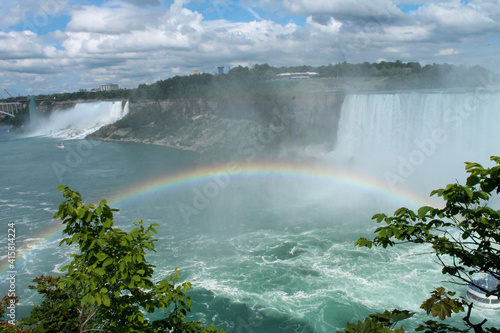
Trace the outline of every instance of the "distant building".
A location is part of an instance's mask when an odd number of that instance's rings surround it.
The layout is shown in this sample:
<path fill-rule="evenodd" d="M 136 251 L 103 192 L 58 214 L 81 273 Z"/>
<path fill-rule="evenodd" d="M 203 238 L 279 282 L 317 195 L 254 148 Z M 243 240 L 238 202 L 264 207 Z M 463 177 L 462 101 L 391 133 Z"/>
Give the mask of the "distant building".
<path fill-rule="evenodd" d="M 218 68 L 217 66 L 218 74 L 224 74 L 224 66 L 219 66 Z"/>
<path fill-rule="evenodd" d="M 100 91 L 111 91 L 120 89 L 118 84 L 106 83 L 107 84 L 100 85 Z"/>
<path fill-rule="evenodd" d="M 315 72 L 300 72 L 298 73 L 285 73 L 277 74 L 276 77 L 282 79 L 307 79 L 318 76 L 319 74 Z"/>
<path fill-rule="evenodd" d="M 79 89 L 79 92 L 86 92 L 89 90 L 82 88 L 84 89 Z"/>
<path fill-rule="evenodd" d="M 198 69 L 194 69 L 193 74 L 194 75 L 200 75 L 200 73 Z"/>

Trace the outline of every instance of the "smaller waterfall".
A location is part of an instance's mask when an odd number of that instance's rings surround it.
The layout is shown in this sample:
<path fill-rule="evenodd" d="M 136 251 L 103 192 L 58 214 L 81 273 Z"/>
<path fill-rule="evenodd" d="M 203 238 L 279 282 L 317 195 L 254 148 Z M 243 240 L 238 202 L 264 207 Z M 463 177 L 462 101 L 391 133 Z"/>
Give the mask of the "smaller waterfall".
<path fill-rule="evenodd" d="M 57 110 L 51 113 L 48 118 L 40 118 L 35 128 L 32 129 L 28 136 L 45 136 L 63 139 L 83 139 L 88 135 L 96 131 L 102 127 L 111 124 L 124 117 L 129 111 L 129 101 L 123 104 L 122 101 L 110 102 L 102 101 L 104 102 L 81 103 L 74 106 L 74 108 L 63 110 Z"/>

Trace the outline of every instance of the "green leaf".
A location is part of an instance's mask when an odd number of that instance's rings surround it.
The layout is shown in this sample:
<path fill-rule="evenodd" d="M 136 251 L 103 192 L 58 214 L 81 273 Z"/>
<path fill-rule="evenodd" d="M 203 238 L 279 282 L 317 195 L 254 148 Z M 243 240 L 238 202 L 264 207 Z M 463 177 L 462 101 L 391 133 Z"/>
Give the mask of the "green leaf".
<path fill-rule="evenodd" d="M 405 212 L 406 214 L 407 208 L 403 207 L 402 207 L 398 209 L 394 212 L 395 217 L 396 216 L 399 216 L 404 214 Z"/>
<path fill-rule="evenodd" d="M 467 179 L 466 185 L 472 187 L 476 185 L 480 182 L 480 178 L 475 175 L 470 175 Z"/>
<path fill-rule="evenodd" d="M 473 193 L 471 189 L 467 187 L 463 187 L 464 190 L 469 198 L 472 199 L 473 197 Z"/>
<path fill-rule="evenodd" d="M 84 296 L 81 301 L 82 306 L 86 305 L 87 304 L 94 304 L 95 302 L 95 300 L 93 296 L 89 294 L 88 294 Z"/>
<path fill-rule="evenodd" d="M 490 192 L 497 188 L 497 183 L 489 179 L 485 179 L 481 186 L 481 189 L 486 192 Z"/>
<path fill-rule="evenodd" d="M 96 294 L 95 297 L 96 304 L 99 306 L 101 305 L 101 296 L 98 294 Z"/>
<path fill-rule="evenodd" d="M 368 240 L 365 238 L 361 237 L 356 241 L 354 245 L 357 246 L 362 247 L 366 247 L 371 248 L 373 243 L 373 242 Z"/>
<path fill-rule="evenodd" d="M 418 218 L 423 220 L 426 216 L 426 215 L 431 209 L 432 208 L 428 206 L 424 206 L 420 208 L 419 209 L 417 214 Z"/>
<path fill-rule="evenodd" d="M 103 268 L 108 266 L 112 264 L 113 263 L 113 259 L 112 258 L 108 258 L 103 262 L 102 266 Z"/>
<path fill-rule="evenodd" d="M 106 228 L 110 228 L 112 225 L 112 220 L 108 218 L 105 218 L 103 222 L 103 226 Z"/>
<path fill-rule="evenodd" d="M 107 295 L 102 295 L 102 300 L 103 304 L 107 307 L 110 307 L 111 304 L 110 299 Z"/>
<path fill-rule="evenodd" d="M 57 191 L 61 192 L 62 191 L 66 189 L 67 188 L 69 187 L 65 185 L 60 185 L 57 187 Z"/>
<path fill-rule="evenodd" d="M 102 253 L 97 254 L 96 256 L 98 260 L 98 261 L 102 261 L 105 260 L 108 256 L 109 255 Z"/>

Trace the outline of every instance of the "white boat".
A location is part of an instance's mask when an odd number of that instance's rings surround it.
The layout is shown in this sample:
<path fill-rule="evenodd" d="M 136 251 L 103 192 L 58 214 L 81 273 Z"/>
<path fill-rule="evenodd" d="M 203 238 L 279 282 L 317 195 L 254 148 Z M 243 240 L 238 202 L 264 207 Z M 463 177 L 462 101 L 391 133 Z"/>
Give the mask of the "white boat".
<path fill-rule="evenodd" d="M 57 143 L 56 147 L 62 149 L 64 149 L 64 144 L 62 142 L 58 142 L 60 143 Z"/>
<path fill-rule="evenodd" d="M 488 291 L 494 291 L 500 283 L 500 281 L 490 274 L 489 274 L 482 278 L 473 280 L 473 283 L 469 284 L 466 295 L 466 299 L 468 303 L 473 303 L 476 308 L 493 310 L 496 309 L 500 309 L 500 301 L 498 296 L 491 296 L 487 297 L 485 291 L 477 287 L 479 286 Z"/>

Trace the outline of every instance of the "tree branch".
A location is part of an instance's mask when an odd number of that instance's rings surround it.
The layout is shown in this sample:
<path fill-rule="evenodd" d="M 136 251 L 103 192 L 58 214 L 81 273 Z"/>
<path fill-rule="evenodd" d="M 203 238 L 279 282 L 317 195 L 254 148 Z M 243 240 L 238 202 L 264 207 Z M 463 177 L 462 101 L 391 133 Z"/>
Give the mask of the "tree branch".
<path fill-rule="evenodd" d="M 82 325 L 82 328 L 86 327 L 85 326 L 89 321 L 90 320 L 91 320 L 98 311 L 98 308 L 96 308 L 94 312 L 87 317 L 87 318 Z"/>
<path fill-rule="evenodd" d="M 474 333 L 484 333 L 484 331 L 482 327 L 487 321 L 486 317 L 481 323 L 477 324 L 472 324 L 470 321 L 470 317 L 473 305 L 473 303 L 468 303 L 468 309 L 467 314 L 463 319 L 467 325 L 473 329 L 474 331 Z"/>

